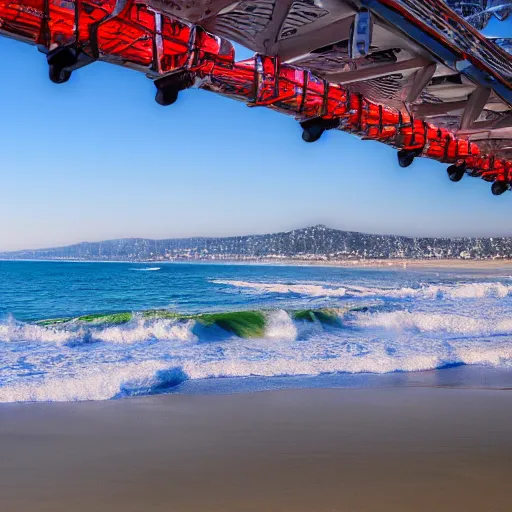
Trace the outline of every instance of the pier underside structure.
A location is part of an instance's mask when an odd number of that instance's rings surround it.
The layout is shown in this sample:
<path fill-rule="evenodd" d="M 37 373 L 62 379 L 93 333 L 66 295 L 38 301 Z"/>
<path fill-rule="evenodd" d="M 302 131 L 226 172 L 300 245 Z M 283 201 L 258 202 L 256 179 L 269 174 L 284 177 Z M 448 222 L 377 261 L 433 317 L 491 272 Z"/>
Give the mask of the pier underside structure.
<path fill-rule="evenodd" d="M 405 168 L 417 157 L 427 157 L 448 164 L 448 177 L 457 182 L 466 174 L 492 182 L 492 192 L 498 196 L 512 187 L 512 56 L 494 41 L 485 38 L 441 0 L 254 0 L 0 0 L 0 34 L 35 45 L 47 58 L 50 79 L 57 84 L 67 82 L 75 70 L 99 60 L 143 71 L 155 83 L 157 103 L 170 106 L 184 89 L 196 87 L 234 98 L 254 107 L 267 107 L 297 118 L 302 128 L 305 142 L 316 142 L 326 130 L 340 129 L 365 139 L 377 140 L 398 149 L 398 163 Z M 232 40 L 256 52 L 253 58 L 236 62 Z"/>

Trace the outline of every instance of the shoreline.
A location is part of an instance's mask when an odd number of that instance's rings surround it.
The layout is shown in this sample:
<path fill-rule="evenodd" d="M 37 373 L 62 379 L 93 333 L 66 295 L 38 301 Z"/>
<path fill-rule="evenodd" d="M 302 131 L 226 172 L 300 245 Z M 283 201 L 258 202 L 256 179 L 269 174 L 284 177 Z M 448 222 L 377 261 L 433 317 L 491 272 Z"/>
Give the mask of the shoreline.
<path fill-rule="evenodd" d="M 512 391 L 512 368 L 462 364 L 443 368 L 415 371 L 394 371 L 387 373 L 370 373 L 366 372 L 356 373 L 341 372 L 313 375 L 233 376 L 202 378 L 186 378 L 169 386 L 133 394 L 119 395 L 123 384 L 108 397 L 98 398 L 70 396 L 66 397 L 47 395 L 30 399 L 12 395 L 12 399 L 1 398 L 0 408 L 5 405 L 31 405 L 89 403 L 101 403 L 118 402 L 126 400 L 159 398 L 173 396 L 200 396 L 204 397 L 217 396 L 248 395 L 263 393 L 298 392 L 310 390 L 337 390 L 341 391 L 362 390 L 437 389 L 460 390 L 497 391 L 503 392 Z"/>
<path fill-rule="evenodd" d="M 491 390 L 394 388 L 345 390 L 335 389 L 280 391 L 220 396 L 161 396 L 102 402 L 0 405 L 0 442 L 3 448 L 0 463 L 0 503 L 6 512 L 69 512 L 156 512 L 171 510 L 178 512 L 389 512 L 425 512 L 454 510 L 508 512 L 512 496 L 509 479 L 512 472 L 512 393 Z"/>
<path fill-rule="evenodd" d="M 138 260 L 134 261 L 126 260 L 86 260 L 64 259 L 0 259 L 0 262 L 34 262 L 57 263 L 102 263 L 144 265 L 142 264 L 163 265 L 175 264 L 194 265 L 224 265 L 259 266 L 325 267 L 365 269 L 388 269 L 392 270 L 401 269 L 503 269 L 512 269 L 512 259 L 474 260 L 442 259 L 434 259 L 372 260 L 338 260 L 328 261 L 320 259 L 314 260 L 276 259 L 252 259 L 240 260 L 236 259 L 216 260 Z"/>
<path fill-rule="evenodd" d="M 206 396 L 240 394 L 280 391 L 296 391 L 304 389 L 357 390 L 401 389 L 405 388 L 481 390 L 512 391 L 512 369 L 479 365 L 459 365 L 450 367 L 426 370 L 403 372 L 398 371 L 386 373 L 346 373 L 342 372 L 329 374 L 313 375 L 263 377 L 259 376 L 243 377 L 228 377 L 205 379 L 190 379 L 169 390 L 165 395 L 182 395 L 186 396 L 197 395 Z"/>

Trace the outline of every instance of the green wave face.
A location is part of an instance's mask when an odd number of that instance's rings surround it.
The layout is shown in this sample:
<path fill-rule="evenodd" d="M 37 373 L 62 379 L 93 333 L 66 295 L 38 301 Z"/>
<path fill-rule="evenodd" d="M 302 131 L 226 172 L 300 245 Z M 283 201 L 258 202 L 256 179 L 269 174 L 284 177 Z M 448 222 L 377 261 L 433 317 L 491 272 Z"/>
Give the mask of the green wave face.
<path fill-rule="evenodd" d="M 264 312 L 252 311 L 239 312 L 198 315 L 195 319 L 207 328 L 214 325 L 219 327 L 242 338 L 260 338 L 264 336 L 266 321 L 266 315 Z"/>
<path fill-rule="evenodd" d="M 181 315 L 178 313 L 167 310 L 148 310 L 141 313 L 142 318 L 147 319 L 189 319 L 193 317 L 189 315 Z"/>
<path fill-rule="evenodd" d="M 342 324 L 339 315 L 339 311 L 335 309 L 324 309 L 322 310 L 307 310 L 297 311 L 292 313 L 292 318 L 297 321 L 314 322 L 319 322 L 324 324 L 337 326 Z"/>
<path fill-rule="evenodd" d="M 122 313 L 104 314 L 105 313 L 88 315 L 72 318 L 64 318 L 48 319 L 35 322 L 37 325 L 44 326 L 54 326 L 72 322 L 75 323 L 80 323 L 92 325 L 120 325 L 128 322 L 133 318 L 133 314 L 129 312 L 120 312 Z"/>
<path fill-rule="evenodd" d="M 148 310 L 140 313 L 123 312 L 119 313 L 85 315 L 74 318 L 59 318 L 43 320 L 34 322 L 38 325 L 48 327 L 65 327 L 69 324 L 96 327 L 125 324 L 136 318 L 141 318 L 145 320 L 158 320 L 193 321 L 202 327 L 207 328 L 216 327 L 242 338 L 264 338 L 268 315 L 273 311 L 269 310 L 255 311 L 242 311 L 188 315 L 165 310 Z M 287 311 L 294 322 L 315 322 L 334 327 L 342 327 L 343 316 L 354 311 L 366 311 L 367 307 L 350 307 L 343 308 L 330 308 Z"/>
<path fill-rule="evenodd" d="M 356 311 L 365 311 L 369 308 L 358 306 L 351 306 L 344 308 L 332 308 L 314 309 L 300 310 L 289 312 L 294 321 L 315 322 L 332 326 L 336 326 L 340 327 L 342 324 L 342 317 L 348 313 Z"/>
<path fill-rule="evenodd" d="M 48 319 L 40 320 L 33 323 L 36 325 L 47 327 L 56 326 L 60 324 L 64 324 L 69 322 L 72 321 L 72 318 L 56 318 L 52 319 Z"/>
<path fill-rule="evenodd" d="M 204 327 L 211 327 L 216 326 L 239 337 L 246 338 L 263 337 L 266 323 L 266 312 L 260 311 L 246 311 L 189 315 L 183 315 L 165 310 L 151 310 L 142 313 L 143 318 L 150 319 L 194 320 Z"/>
<path fill-rule="evenodd" d="M 99 314 L 93 315 L 89 315 L 78 317 L 76 320 L 80 322 L 95 324 L 101 323 L 102 324 L 111 324 L 116 325 L 125 323 L 129 322 L 132 318 L 132 313 L 128 312 L 122 312 L 124 313 L 119 313 L 104 315 Z"/>

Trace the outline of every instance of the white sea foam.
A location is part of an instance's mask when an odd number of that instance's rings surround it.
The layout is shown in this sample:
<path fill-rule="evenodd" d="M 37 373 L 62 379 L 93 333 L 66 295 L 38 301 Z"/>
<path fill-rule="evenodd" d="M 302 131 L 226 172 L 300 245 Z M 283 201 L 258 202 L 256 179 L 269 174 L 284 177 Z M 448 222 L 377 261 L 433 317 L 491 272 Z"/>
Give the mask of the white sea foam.
<path fill-rule="evenodd" d="M 269 314 L 267 320 L 265 332 L 265 337 L 271 339 L 294 340 L 297 338 L 297 327 L 288 313 L 282 310 L 278 310 Z"/>
<path fill-rule="evenodd" d="M 327 288 L 321 285 L 305 284 L 292 284 L 270 283 L 257 283 L 229 280 L 214 280 L 214 284 L 220 284 L 232 286 L 240 288 L 252 289 L 256 292 L 263 293 L 278 293 L 282 294 L 293 293 L 303 295 L 328 297 L 339 297 L 344 296 L 346 292 L 345 288 Z"/>
<path fill-rule="evenodd" d="M 13 317 L 9 317 L 6 322 L 0 323 L 0 342 L 16 342 L 20 341 L 35 342 L 47 342 L 64 344 L 79 338 L 82 336 L 82 332 L 73 332 L 53 327 L 47 327 L 31 324 L 16 321 Z"/>
<path fill-rule="evenodd" d="M 174 340 L 184 342 L 198 340 L 192 331 L 195 322 L 191 320 L 184 322 L 171 319 L 163 319 L 155 320 L 136 318 L 127 324 L 115 326 L 106 327 L 99 330 L 91 331 L 90 337 L 92 341 L 101 341 L 109 343 L 126 344 L 131 344 L 151 340 L 169 341 Z"/>
<path fill-rule="evenodd" d="M 270 360 L 258 361 L 230 357 L 221 361 L 204 361 L 200 364 L 194 361 L 185 362 L 182 367 L 169 369 L 167 364 L 161 361 L 148 361 L 121 366 L 103 364 L 93 369 L 84 369 L 81 374 L 70 376 L 53 376 L 40 383 L 13 383 L 0 388 L 0 402 L 25 402 L 106 400 L 126 396 L 146 395 L 165 390 L 187 379 L 201 379 L 227 377 L 318 375 L 328 373 L 345 372 L 358 373 L 362 372 L 385 373 L 400 369 L 407 371 L 412 371 L 433 368 L 440 362 L 438 357 L 421 355 L 415 358 L 399 362 L 390 357 L 375 357 L 363 359 L 349 358 L 325 360 L 304 360 L 288 357 L 275 357 Z"/>
<path fill-rule="evenodd" d="M 496 366 L 512 366 L 512 344 L 499 338 L 448 340 L 417 337 L 408 333 L 403 335 L 398 334 L 387 340 L 376 337 L 344 336 L 333 330 L 319 331 L 306 340 L 296 341 L 296 333 L 284 312 L 276 312 L 269 323 L 270 327 L 264 339 L 239 339 L 221 343 L 202 343 L 179 346 L 172 351 L 172 364 L 161 357 L 168 349 L 159 349 L 159 344 L 146 346 L 143 351 L 132 352 L 128 345 L 126 351 L 109 353 L 108 358 L 123 354 L 149 358 L 133 363 L 104 361 L 105 353 L 88 352 L 70 365 L 66 363 L 52 369 L 45 364 L 46 376 L 21 381 L 17 375 L 0 386 L 0 402 L 100 400 L 164 392 L 188 379 L 259 376 L 264 377 L 317 375 L 340 372 L 353 373 L 387 373 L 397 371 L 407 372 L 433 369 L 452 364 L 484 364 Z"/>
<path fill-rule="evenodd" d="M 486 365 L 508 367 L 512 367 L 512 347 L 509 343 L 505 346 L 497 346 L 493 344 L 473 344 L 460 347 L 455 350 L 455 358 L 468 365 Z"/>
<path fill-rule="evenodd" d="M 137 271 L 157 271 L 161 270 L 161 267 L 149 267 L 147 268 L 133 268 L 130 270 Z"/>
<path fill-rule="evenodd" d="M 265 361 L 241 359 L 231 359 L 227 361 L 212 361 L 199 365 L 188 362 L 183 365 L 183 369 L 190 379 L 203 379 L 210 378 L 260 376 L 265 377 L 288 376 L 312 376 L 337 373 L 375 373 L 380 374 L 398 371 L 408 372 L 429 370 L 452 364 L 477 364 L 508 365 L 512 364 L 512 347 L 479 345 L 475 347 L 467 346 L 456 348 L 439 344 L 434 351 L 420 345 L 408 351 L 403 350 L 391 356 L 385 344 L 381 343 L 373 347 L 371 352 L 354 356 L 349 344 L 344 352 L 340 350 L 336 357 L 324 358 L 318 357 L 319 351 L 306 350 L 297 354 L 289 350 L 284 350 Z"/>
<path fill-rule="evenodd" d="M 512 291 L 512 286 L 507 286 L 500 283 L 462 283 L 453 285 L 434 285 L 424 286 L 417 289 L 406 288 L 395 290 L 383 291 L 383 295 L 394 297 L 446 298 L 451 299 L 471 299 L 488 297 L 503 298 L 507 297 Z"/>
<path fill-rule="evenodd" d="M 137 394 L 136 389 L 149 393 L 161 384 L 159 377 L 161 372 L 168 369 L 168 365 L 161 361 L 144 361 L 139 363 L 122 366 L 104 364 L 94 368 L 86 369 L 80 375 L 72 376 L 52 377 L 42 383 L 35 384 L 12 384 L 8 386 L 0 387 L 0 402 L 54 401 L 58 402 L 63 401 L 105 400 L 113 398 L 122 393 L 123 388 L 128 388 L 132 394 Z M 180 378 L 177 371 L 176 380 Z"/>
<path fill-rule="evenodd" d="M 20 322 L 10 318 L 5 322 L 0 324 L 0 342 L 28 342 L 65 344 L 87 342 L 103 342 L 115 344 L 130 344 L 153 340 L 161 340 L 165 341 L 174 340 L 183 342 L 190 341 L 196 341 L 196 337 L 192 332 L 194 321 L 179 321 L 172 319 L 145 319 L 137 317 L 126 324 L 102 327 L 82 326 L 71 323 L 58 326 L 44 326 Z"/>
<path fill-rule="evenodd" d="M 0 402 L 59 401 L 106 400 L 121 397 L 153 394 L 165 391 L 188 379 L 206 379 L 210 378 L 259 376 L 264 377 L 289 376 L 310 376 L 342 372 L 351 373 L 375 373 L 380 374 L 398 371 L 406 372 L 427 370 L 458 363 L 471 364 L 512 365 L 512 347 L 466 347 L 438 353 L 418 352 L 406 355 L 390 356 L 380 347 L 367 357 L 353 357 L 348 354 L 329 359 L 305 359 L 284 354 L 269 360 L 252 360 L 231 358 L 220 361 L 204 361 L 200 364 L 194 361 L 185 362 L 182 367 L 170 367 L 162 361 L 147 361 L 118 367 L 106 365 L 102 365 L 92 370 L 87 368 L 81 375 L 53 377 L 49 378 L 42 383 L 28 384 L 14 383 L 0 388 Z"/>
<path fill-rule="evenodd" d="M 402 298 L 415 297 L 427 299 L 443 298 L 448 299 L 471 299 L 489 297 L 493 297 L 502 299 L 512 294 L 512 287 L 498 282 L 472 283 L 463 283 L 451 285 L 426 285 L 416 288 L 407 287 L 397 288 L 387 288 L 367 287 L 347 284 L 341 287 L 337 285 L 265 283 L 230 280 L 215 280 L 214 283 L 252 290 L 257 293 L 274 293 L 285 294 L 292 293 L 316 297 L 341 297 L 345 296 L 356 297 L 379 297 Z"/>
<path fill-rule="evenodd" d="M 422 332 L 427 332 L 471 334 L 503 334 L 512 333 L 512 319 L 502 319 L 497 321 L 492 319 L 478 318 L 474 316 L 418 312 L 400 311 L 392 312 L 366 313 L 357 314 L 357 319 L 353 321 L 353 324 L 361 328 L 382 328 L 402 331 L 405 330 L 416 330 Z"/>

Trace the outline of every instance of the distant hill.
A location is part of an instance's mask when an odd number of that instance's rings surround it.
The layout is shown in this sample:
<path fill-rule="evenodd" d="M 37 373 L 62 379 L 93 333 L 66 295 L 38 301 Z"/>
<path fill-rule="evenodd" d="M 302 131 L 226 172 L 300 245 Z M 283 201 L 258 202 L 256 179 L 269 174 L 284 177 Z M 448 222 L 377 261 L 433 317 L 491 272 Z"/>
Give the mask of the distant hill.
<path fill-rule="evenodd" d="M 320 225 L 292 231 L 272 234 L 215 238 L 208 237 L 156 240 L 135 238 L 83 243 L 57 248 L 19 251 L 0 253 L 0 258 L 5 259 L 97 260 L 128 261 L 201 260 L 275 260 L 284 259 L 307 260 L 411 259 L 481 259 L 512 258 L 512 238 L 414 238 L 386 235 L 376 235 L 336 230 Z"/>

